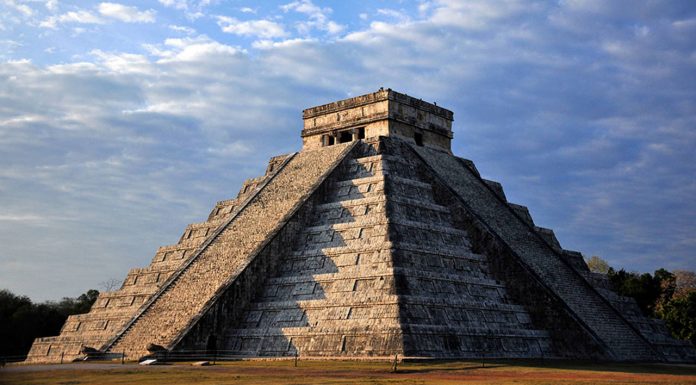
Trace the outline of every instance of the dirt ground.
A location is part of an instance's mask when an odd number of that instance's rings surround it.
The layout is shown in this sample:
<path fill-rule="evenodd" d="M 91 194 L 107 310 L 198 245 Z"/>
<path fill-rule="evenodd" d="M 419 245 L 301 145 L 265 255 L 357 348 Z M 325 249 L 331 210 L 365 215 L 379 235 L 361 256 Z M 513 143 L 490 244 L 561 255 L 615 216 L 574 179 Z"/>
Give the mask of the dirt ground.
<path fill-rule="evenodd" d="M 151 366 L 142 366 L 135 364 L 85 363 L 58 365 L 11 365 L 0 369 L 0 384 L 26 385 L 137 384 L 284 384 L 528 384 L 696 384 L 696 365 L 622 364 L 606 364 L 566 362 L 523 362 L 519 361 L 473 362 L 412 362 L 400 363 L 396 373 L 392 372 L 391 363 L 382 361 L 300 361 L 296 368 L 293 361 L 236 361 L 219 363 L 211 366 L 193 366 L 189 363 Z"/>

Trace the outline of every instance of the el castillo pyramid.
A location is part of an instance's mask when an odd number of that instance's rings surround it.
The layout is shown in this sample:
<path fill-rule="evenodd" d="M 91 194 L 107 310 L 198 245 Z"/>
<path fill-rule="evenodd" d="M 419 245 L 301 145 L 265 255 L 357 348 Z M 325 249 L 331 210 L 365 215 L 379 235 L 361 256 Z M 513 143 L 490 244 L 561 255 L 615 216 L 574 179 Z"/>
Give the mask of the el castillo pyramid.
<path fill-rule="evenodd" d="M 550 229 L 536 226 L 526 207 L 508 202 L 500 183 L 482 179 L 473 163 L 451 154 L 453 112 L 398 92 L 380 89 L 376 92 L 304 110 L 303 150 L 271 158 L 264 176 L 246 181 L 236 198 L 218 202 L 205 222 L 188 225 L 177 244 L 160 247 L 148 267 L 131 269 L 119 290 L 101 293 L 89 313 L 69 317 L 58 336 L 35 339 L 27 362 L 52 362 L 92 356 L 121 356 L 132 361 L 151 354 L 186 352 L 202 356 L 212 351 L 229 356 L 274 356 L 371 357 L 388 356 L 446 358 L 563 358 L 632 361 L 695 362 L 696 352 L 690 343 L 672 339 L 661 321 L 644 317 L 633 300 L 613 293 L 605 276 L 589 272 L 580 253 L 563 249 Z"/>

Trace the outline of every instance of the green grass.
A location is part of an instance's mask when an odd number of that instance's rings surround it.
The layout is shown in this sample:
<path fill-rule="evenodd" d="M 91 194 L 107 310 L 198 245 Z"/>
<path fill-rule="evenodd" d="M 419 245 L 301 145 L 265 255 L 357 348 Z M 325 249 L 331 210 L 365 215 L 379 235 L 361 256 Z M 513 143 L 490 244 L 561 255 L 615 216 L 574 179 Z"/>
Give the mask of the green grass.
<path fill-rule="evenodd" d="M 384 361 L 315 361 L 299 361 L 299 366 L 295 368 L 292 361 L 240 361 L 219 363 L 215 366 L 195 367 L 187 363 L 145 367 L 134 364 L 119 365 L 86 363 L 65 365 L 27 366 L 13 366 L 0 369 L 0 384 L 26 385 L 139 384 L 198 384 L 209 385 L 232 384 L 459 384 L 465 383 L 478 384 L 696 384 L 696 365 L 601 364 L 580 362 L 556 361 L 552 362 L 518 361 L 504 361 L 486 362 L 485 367 L 479 362 L 434 362 L 430 361 L 401 363 L 397 373 L 391 373 L 391 363 Z"/>

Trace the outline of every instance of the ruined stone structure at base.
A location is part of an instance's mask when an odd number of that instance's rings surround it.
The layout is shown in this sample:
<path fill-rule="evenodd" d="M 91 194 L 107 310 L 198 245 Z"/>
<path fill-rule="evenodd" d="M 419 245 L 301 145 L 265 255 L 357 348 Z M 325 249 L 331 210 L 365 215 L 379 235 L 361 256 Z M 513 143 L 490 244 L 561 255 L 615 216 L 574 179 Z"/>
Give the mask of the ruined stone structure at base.
<path fill-rule="evenodd" d="M 92 356 L 112 357 L 123 354 L 132 361 L 152 353 L 147 346 L 160 346 L 164 353 L 191 352 L 202 355 L 215 351 L 230 356 L 289 356 L 364 357 L 393 356 L 445 358 L 564 358 L 633 361 L 695 362 L 696 352 L 690 343 L 671 338 L 662 322 L 642 315 L 634 300 L 613 293 L 605 276 L 589 272 L 579 252 L 562 249 L 551 230 L 536 226 L 526 208 L 507 201 L 500 183 L 482 179 L 473 163 L 451 154 L 453 112 L 391 90 L 381 91 L 304 110 L 303 148 L 300 152 L 271 158 L 264 176 L 246 181 L 236 198 L 217 203 L 206 221 L 188 226 L 177 244 L 161 247 L 148 267 L 132 269 L 118 291 L 101 293 L 89 313 L 69 317 L 58 337 L 37 338 L 26 361 L 49 362 L 82 358 L 88 350 Z"/>

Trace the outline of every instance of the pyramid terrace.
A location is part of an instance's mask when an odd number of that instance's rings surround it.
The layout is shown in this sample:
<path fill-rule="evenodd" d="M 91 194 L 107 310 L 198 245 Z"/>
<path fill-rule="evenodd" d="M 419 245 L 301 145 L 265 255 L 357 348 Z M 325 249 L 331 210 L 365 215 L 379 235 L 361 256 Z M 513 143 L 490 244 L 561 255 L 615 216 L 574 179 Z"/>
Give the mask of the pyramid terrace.
<path fill-rule="evenodd" d="M 216 203 L 205 221 L 186 226 L 178 242 L 158 248 L 148 267 L 130 269 L 119 290 L 102 293 L 88 313 L 69 317 L 58 336 L 35 339 L 27 362 L 53 362 L 75 359 L 114 359 L 138 360 L 147 357 L 228 358 L 282 356 L 349 358 L 359 357 L 476 358 L 542 358 L 623 361 L 696 362 L 696 351 L 689 342 L 673 339 L 661 321 L 644 317 L 634 300 L 614 294 L 605 275 L 590 272 L 579 252 L 563 249 L 552 230 L 537 226 L 527 208 L 508 201 L 500 183 L 482 178 L 472 161 L 451 154 L 453 112 L 392 90 L 380 91 L 304 110 L 303 150 L 270 158 L 265 174 L 246 181 L 236 196 Z"/>

